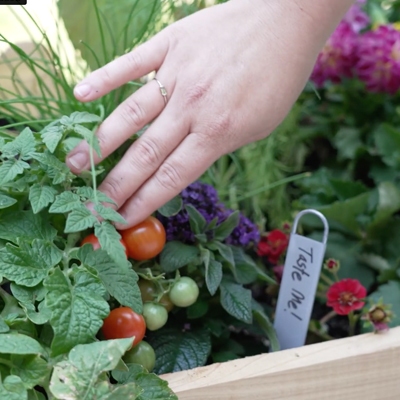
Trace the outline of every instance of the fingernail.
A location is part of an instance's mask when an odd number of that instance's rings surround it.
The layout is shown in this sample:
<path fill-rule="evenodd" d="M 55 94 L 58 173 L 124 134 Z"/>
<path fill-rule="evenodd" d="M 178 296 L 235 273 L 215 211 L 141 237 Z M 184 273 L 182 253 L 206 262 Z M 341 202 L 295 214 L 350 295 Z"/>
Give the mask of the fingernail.
<path fill-rule="evenodd" d="M 80 97 L 86 97 L 91 91 L 91 87 L 87 84 L 79 84 L 75 87 L 74 92 L 74 94 L 78 95 Z"/>
<path fill-rule="evenodd" d="M 79 152 L 77 153 L 68 159 L 68 161 L 75 169 L 80 170 L 84 169 L 85 165 L 86 166 L 88 159 L 86 154 L 81 152 Z"/>

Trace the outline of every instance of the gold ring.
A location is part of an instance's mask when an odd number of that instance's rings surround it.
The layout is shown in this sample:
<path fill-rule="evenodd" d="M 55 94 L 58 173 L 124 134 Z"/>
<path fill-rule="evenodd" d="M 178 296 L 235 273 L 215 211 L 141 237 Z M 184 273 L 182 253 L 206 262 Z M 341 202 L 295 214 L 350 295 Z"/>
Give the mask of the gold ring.
<path fill-rule="evenodd" d="M 154 79 L 158 84 L 160 88 L 161 95 L 163 96 L 165 104 L 167 104 L 168 99 L 168 95 L 166 89 L 161 83 L 158 79 L 154 78 Z"/>

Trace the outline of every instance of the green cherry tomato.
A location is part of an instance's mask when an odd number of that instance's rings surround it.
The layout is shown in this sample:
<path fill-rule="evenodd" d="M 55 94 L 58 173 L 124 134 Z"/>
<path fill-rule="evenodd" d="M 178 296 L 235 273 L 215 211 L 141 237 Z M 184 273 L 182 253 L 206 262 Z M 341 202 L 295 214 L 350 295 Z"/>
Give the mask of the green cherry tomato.
<path fill-rule="evenodd" d="M 138 283 L 138 285 L 140 290 L 143 303 L 148 302 L 153 302 L 157 296 L 156 290 L 155 286 L 152 281 L 144 279 L 140 279 Z"/>
<path fill-rule="evenodd" d="M 146 323 L 147 330 L 153 331 L 157 330 L 163 327 L 166 323 L 168 319 L 168 313 L 166 309 L 160 304 L 150 302 L 143 304 L 143 316 Z"/>
<path fill-rule="evenodd" d="M 167 293 L 163 295 L 160 300 L 160 304 L 169 312 L 174 308 L 174 305 L 171 300 L 168 294 Z"/>
<path fill-rule="evenodd" d="M 188 307 L 195 303 L 197 299 L 199 294 L 199 290 L 198 286 L 194 280 L 189 277 L 181 277 L 174 283 L 170 291 L 169 296 L 173 304 L 179 307 Z"/>
<path fill-rule="evenodd" d="M 141 293 L 141 296 L 143 303 L 150 302 L 155 302 L 158 294 L 157 293 L 156 288 L 153 282 L 145 279 L 140 279 L 138 283 L 139 288 Z M 173 309 L 174 305 L 171 301 L 168 294 L 166 292 L 161 298 L 159 303 L 166 308 L 167 311 L 169 312 Z"/>
<path fill-rule="evenodd" d="M 156 356 L 154 350 L 151 345 L 144 341 L 142 341 L 130 350 L 124 355 L 123 360 L 126 363 L 132 363 L 141 365 L 150 372 L 152 371 L 155 365 Z"/>

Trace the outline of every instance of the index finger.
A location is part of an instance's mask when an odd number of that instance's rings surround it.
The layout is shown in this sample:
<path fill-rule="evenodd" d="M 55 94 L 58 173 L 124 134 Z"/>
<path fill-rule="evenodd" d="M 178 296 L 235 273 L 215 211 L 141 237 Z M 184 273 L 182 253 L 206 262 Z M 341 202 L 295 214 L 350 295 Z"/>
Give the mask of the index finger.
<path fill-rule="evenodd" d="M 107 64 L 103 67 L 93 72 L 79 83 L 74 90 L 74 95 L 79 101 L 86 102 L 95 100 L 128 82 L 139 78 L 151 72 L 160 68 L 166 56 L 169 45 L 168 36 L 163 32 L 161 32 L 151 39 L 130 52 Z"/>

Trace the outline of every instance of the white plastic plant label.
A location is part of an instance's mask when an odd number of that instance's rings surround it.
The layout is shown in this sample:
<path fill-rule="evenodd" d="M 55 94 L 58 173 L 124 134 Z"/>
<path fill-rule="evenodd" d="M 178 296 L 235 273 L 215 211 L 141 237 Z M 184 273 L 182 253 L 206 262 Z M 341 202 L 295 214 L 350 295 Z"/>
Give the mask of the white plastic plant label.
<path fill-rule="evenodd" d="M 304 210 L 296 216 L 289 242 L 284 268 L 276 310 L 274 325 L 280 345 L 282 350 L 292 348 L 304 346 L 322 265 L 324 258 L 329 228 L 326 218 L 319 212 L 315 210 Z M 313 214 L 317 216 L 321 219 L 324 226 L 324 230 L 323 241 L 321 242 L 307 238 L 296 233 L 299 220 L 304 214 Z"/>

